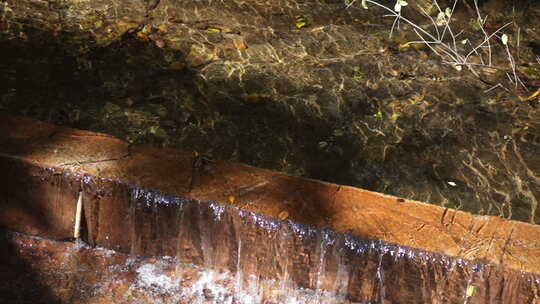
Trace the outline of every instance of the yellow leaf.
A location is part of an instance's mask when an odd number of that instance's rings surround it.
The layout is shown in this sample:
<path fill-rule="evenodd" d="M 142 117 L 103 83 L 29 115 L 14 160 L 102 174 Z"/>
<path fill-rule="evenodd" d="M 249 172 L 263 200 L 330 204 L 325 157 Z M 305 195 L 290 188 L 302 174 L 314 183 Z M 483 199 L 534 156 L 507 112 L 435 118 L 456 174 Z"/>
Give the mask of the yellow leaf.
<path fill-rule="evenodd" d="M 403 43 L 398 45 L 398 49 L 404 49 L 409 48 L 411 44 L 407 42 L 408 43 Z"/>
<path fill-rule="evenodd" d="M 518 98 L 522 101 L 530 101 L 539 96 L 540 96 L 540 89 L 536 89 L 538 90 L 536 91 L 529 96 L 528 97 L 524 97 L 518 96 Z"/>
<path fill-rule="evenodd" d="M 300 28 L 307 27 L 309 25 L 305 17 L 304 17 L 300 15 L 296 15 L 298 16 L 295 16 L 295 26 L 300 29 Z"/>
<path fill-rule="evenodd" d="M 221 27 L 220 28 L 221 32 L 228 33 L 233 33 L 236 31 L 234 30 L 233 29 L 228 27 L 223 26 Z"/>
<path fill-rule="evenodd" d="M 233 41 L 232 41 L 235 48 L 239 50 L 243 50 L 247 48 L 243 40 L 241 39 L 233 39 Z"/>
<path fill-rule="evenodd" d="M 209 27 L 204 30 L 207 33 L 220 33 L 221 31 L 221 29 L 219 28 Z"/>
<path fill-rule="evenodd" d="M 146 34 L 142 32 L 137 32 L 136 34 L 136 38 L 140 40 L 147 40 L 149 39 L 147 34 Z"/>
<path fill-rule="evenodd" d="M 150 25 L 146 25 L 142 28 L 141 32 L 145 34 L 147 34 L 151 33 L 152 29 L 152 26 Z"/>
<path fill-rule="evenodd" d="M 359 66 L 354 66 L 353 69 L 353 78 L 356 79 L 363 79 L 364 77 L 364 75 Z"/>

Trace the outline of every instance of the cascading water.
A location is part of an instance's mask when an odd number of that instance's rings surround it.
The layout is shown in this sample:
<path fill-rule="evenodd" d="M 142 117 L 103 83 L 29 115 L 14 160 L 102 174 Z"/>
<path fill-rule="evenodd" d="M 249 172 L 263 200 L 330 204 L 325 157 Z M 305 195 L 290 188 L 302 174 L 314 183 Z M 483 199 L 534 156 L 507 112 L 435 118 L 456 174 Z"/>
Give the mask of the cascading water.
<path fill-rule="evenodd" d="M 262 303 L 264 299 L 273 298 L 279 301 L 284 301 L 299 288 L 312 291 L 310 296 L 302 296 L 312 303 L 320 303 L 322 299 L 337 298 L 344 299 L 348 284 L 348 274 L 347 267 L 341 264 L 343 250 L 336 248 L 336 238 L 338 234 L 327 229 L 321 231 L 290 222 L 281 222 L 249 212 L 216 204 L 191 200 L 184 200 L 133 187 L 131 191 L 129 208 L 126 213 L 128 235 L 130 239 L 130 254 L 139 256 L 160 255 L 173 247 L 175 252 L 171 254 L 179 263 L 175 268 L 175 276 L 181 279 L 183 275 L 181 263 L 189 263 L 198 265 L 208 270 L 203 279 L 214 283 L 223 273 L 234 273 L 234 288 L 236 295 L 243 295 L 244 301 L 251 303 Z M 334 273 L 330 278 L 327 274 L 327 267 Z M 166 213 L 174 213 L 174 222 L 171 217 Z"/>
<path fill-rule="evenodd" d="M 126 303 L 142 297 L 156 303 L 223 303 L 252 304 L 289 303 L 293 304 L 384 303 L 481 303 L 500 302 L 502 298 L 507 303 L 531 303 L 531 290 L 540 290 L 540 282 L 534 275 L 423 251 L 375 240 L 366 240 L 347 233 L 336 232 L 327 228 L 318 228 L 289 221 L 281 221 L 247 211 L 214 203 L 165 195 L 116 181 L 82 175 L 58 174 L 52 172 L 41 175 L 43 185 L 53 185 L 55 198 L 74 204 L 60 204 L 57 208 L 66 208 L 57 214 L 74 214 L 77 192 L 84 191 L 82 239 L 91 245 L 112 249 L 130 256 L 124 263 L 110 266 L 111 274 L 102 273 L 103 280 L 115 280 L 120 276 L 129 286 Z M 64 258 L 71 258 L 71 254 L 94 252 L 90 247 L 74 245 Z M 94 289 L 117 284 L 111 281 L 99 281 Z M 111 275 L 114 270 L 121 274 Z"/>
<path fill-rule="evenodd" d="M 345 303 L 354 299 L 368 299 L 382 304 L 394 296 L 386 290 L 387 278 L 396 274 L 403 275 L 403 266 L 395 268 L 403 263 L 414 269 L 422 268 L 422 265 L 410 265 L 405 260 L 418 258 L 411 250 L 377 241 L 361 240 L 349 234 L 338 233 L 328 229 L 319 229 L 288 221 L 280 221 L 235 208 L 194 200 L 184 200 L 131 186 L 131 201 L 126 214 L 131 245 L 130 254 L 142 256 L 171 256 L 177 263 L 170 279 L 180 285 L 192 278 L 186 276 L 184 265 L 197 265 L 203 269 L 197 282 L 191 285 L 194 293 L 198 291 L 215 296 L 221 294 L 220 301 L 226 300 L 217 286 L 227 281 L 227 287 L 234 292 L 229 297 L 238 303 L 307 303 Z M 429 298 L 429 294 L 411 290 L 415 302 Z M 438 259 L 444 264 L 444 257 L 433 254 L 423 253 L 431 259 Z M 459 259 L 460 268 L 468 268 L 468 262 Z M 443 267 L 440 271 L 450 272 Z"/>

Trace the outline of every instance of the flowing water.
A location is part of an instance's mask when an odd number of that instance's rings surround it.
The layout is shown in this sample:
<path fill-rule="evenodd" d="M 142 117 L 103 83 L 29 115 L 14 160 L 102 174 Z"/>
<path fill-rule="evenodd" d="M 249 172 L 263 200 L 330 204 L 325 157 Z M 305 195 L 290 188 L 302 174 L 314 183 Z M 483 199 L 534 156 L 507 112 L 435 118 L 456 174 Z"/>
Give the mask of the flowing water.
<path fill-rule="evenodd" d="M 211 158 L 234 161 L 305 177 L 354 186 L 483 215 L 491 215 L 540 224 L 540 154 L 538 97 L 520 101 L 537 91 L 540 80 L 540 63 L 538 1 L 482 1 L 481 13 L 487 20 L 488 33 L 509 22 L 503 32 L 508 35 L 517 70 L 525 85 L 517 87 L 508 82 L 508 76 L 513 74 L 506 49 L 494 35 L 489 52 L 493 68 L 479 69 L 480 79 L 467 71 L 458 71 L 425 45 L 408 46 L 407 42 L 418 39 L 409 26 L 394 27 L 392 18 L 381 18 L 386 12 L 373 7 L 366 11 L 358 1 L 340 0 L 318 1 L 249 1 L 249 10 L 245 1 L 163 1 L 148 12 L 143 0 L 121 11 L 105 9 L 92 2 L 66 0 L 67 5 L 26 7 L 25 1 L 2 1 L 0 12 L 0 110 L 32 117 L 60 125 L 110 134 L 132 143 L 147 143 L 194 150 Z M 453 33 L 461 33 L 459 47 L 466 55 L 468 44 L 480 44 L 484 37 L 465 5 L 466 1 L 457 1 L 456 13 L 452 17 Z M 431 5 L 432 0 L 412 1 L 403 12 L 428 31 L 436 33 L 417 6 Z M 306 19 L 308 26 L 295 27 L 295 15 Z M 440 0 L 441 9 L 453 1 Z M 391 7 L 395 1 L 380 1 Z M 42 16 L 65 16 L 48 19 Z"/>
<path fill-rule="evenodd" d="M 98 286 L 89 286 L 93 294 L 117 296 L 119 293 L 104 287 L 120 283 L 129 285 L 129 299 L 121 300 L 127 303 L 139 303 L 131 298 L 150 297 L 140 303 L 151 301 L 157 303 L 314 303 L 530 303 L 539 296 L 535 293 L 540 289 L 540 279 L 534 274 L 509 270 L 480 261 L 472 261 L 406 247 L 377 240 L 362 239 L 347 232 L 339 232 L 323 227 L 308 226 L 288 220 L 282 221 L 233 207 L 168 195 L 113 180 L 65 171 L 35 169 L 33 177 L 12 175 L 11 180 L 31 187 L 33 191 L 24 194 L 12 192 L 13 187 L 3 189 L 8 197 L 17 197 L 23 201 L 35 202 L 37 208 L 43 208 L 42 218 L 61 232 L 66 219 L 54 217 L 64 214 L 74 214 L 79 191 L 83 187 L 83 212 L 81 238 L 92 247 L 72 244 L 72 251 L 60 250 L 61 265 L 72 268 L 65 270 L 48 267 L 61 276 L 68 270 L 80 276 L 95 275 Z M 111 266 L 107 273 L 99 274 L 94 266 L 85 266 L 77 256 L 97 246 L 107 249 L 108 254 L 124 254 L 128 260 Z M 50 259 L 45 247 L 31 247 L 35 250 L 29 256 L 30 263 L 45 263 Z M 13 163 L 14 172 L 27 172 Z M 115 263 L 115 257 L 102 263 Z M 47 197 L 35 196 L 47 192 Z M 69 222 L 68 232 L 74 228 Z M 51 201 L 56 208 L 51 212 Z"/>
<path fill-rule="evenodd" d="M 171 263 L 163 272 L 159 264 L 142 266 L 137 270 L 139 281 L 137 288 L 178 289 L 182 284 L 191 286 L 172 293 L 180 297 L 206 298 L 195 303 L 346 303 L 357 301 L 361 303 L 384 303 L 395 300 L 400 303 L 451 302 L 468 303 L 470 297 L 490 297 L 486 279 L 500 272 L 510 281 L 521 274 L 509 274 L 492 266 L 386 243 L 382 241 L 361 239 L 348 233 L 340 233 L 327 228 L 317 228 L 289 221 L 281 221 L 240 209 L 209 202 L 180 198 L 124 184 L 116 192 L 123 193 L 127 208 L 117 211 L 125 221 L 114 227 L 96 227 L 105 235 L 114 230 L 119 230 L 120 240 L 105 237 L 109 245 L 127 240 L 129 244 L 119 248 L 134 256 L 160 256 Z M 88 178 L 86 189 L 94 189 L 85 195 L 91 201 L 96 189 Z M 518 291 L 533 286 L 540 287 L 539 282 L 530 279 L 530 286 L 517 286 Z M 197 276 L 186 270 L 186 265 L 197 265 Z M 509 293 L 508 297 L 522 297 L 518 294 Z M 407 301 L 401 300 L 405 294 Z"/>
<path fill-rule="evenodd" d="M 88 9 L 86 2 L 68 1 L 66 7 L 34 6 L 35 11 L 26 9 L 24 2 L 5 1 L 0 22 L 2 62 L 0 109 L 74 127 L 109 133 L 129 141 L 194 149 L 211 156 L 338 183 L 347 184 L 458 209 L 535 223 L 540 222 L 539 193 L 539 113 L 536 99 L 525 102 L 501 90 L 490 90 L 481 80 L 447 66 L 427 49 L 400 48 L 410 37 L 387 38 L 393 20 L 381 21 L 380 15 L 355 5 L 346 10 L 343 1 L 282 1 L 281 6 L 272 1 L 254 1 L 249 12 L 244 1 L 159 2 L 155 8 L 138 11 L 138 5 L 121 10 Z M 348 234 L 274 219 L 213 203 L 174 197 L 107 180 L 82 179 L 85 199 L 83 237 L 89 243 L 140 257 L 158 256 L 158 261 L 132 265 L 137 277 L 130 290 L 193 303 L 366 303 L 460 303 L 488 302 L 531 303 L 530 290 L 540 290 L 539 281 L 529 274 L 507 272 L 492 266 L 357 237 Z M 529 74 L 524 80 L 538 81 L 535 47 L 527 47 L 537 41 L 537 18 L 523 19 L 523 48 L 518 68 Z M 59 195 L 50 198 L 59 213 L 43 214 L 43 221 L 51 223 L 71 210 L 60 202 L 76 198 L 80 184 L 51 173 Z M 490 82 L 506 81 L 506 62 L 503 49 L 497 67 L 505 66 Z M 311 26 L 297 28 L 293 16 L 305 16 Z M 465 32 L 473 32 L 465 14 L 461 25 Z M 527 284 L 512 284 L 521 276 L 527 277 Z M 489 21 L 505 23 L 503 16 L 496 16 Z M 53 13 L 66 18 L 41 19 Z M 496 286 L 485 285 L 497 276 Z M 212 19 L 219 24 L 201 24 Z"/>

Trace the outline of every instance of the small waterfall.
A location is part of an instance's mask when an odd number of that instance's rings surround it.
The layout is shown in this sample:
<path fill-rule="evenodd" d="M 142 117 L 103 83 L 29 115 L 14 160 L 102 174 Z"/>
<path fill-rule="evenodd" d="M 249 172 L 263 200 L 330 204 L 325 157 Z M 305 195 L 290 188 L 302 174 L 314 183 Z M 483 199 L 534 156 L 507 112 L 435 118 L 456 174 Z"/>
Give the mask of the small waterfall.
<path fill-rule="evenodd" d="M 137 221 L 138 197 L 138 193 L 139 189 L 137 189 L 132 192 L 132 195 L 129 206 L 127 223 L 129 236 L 130 240 L 130 255 L 136 255 L 141 252 L 140 247 L 141 240 L 140 238 L 141 236 L 137 232 L 136 228 L 138 223 Z"/>
<path fill-rule="evenodd" d="M 384 271 L 382 266 L 383 262 L 383 257 L 384 253 L 382 252 L 380 253 L 379 254 L 379 260 L 376 273 L 376 277 L 378 282 L 379 292 L 379 303 L 383 304 L 384 302 L 385 304 L 385 294 L 384 275 Z"/>
<path fill-rule="evenodd" d="M 182 250 L 182 244 L 181 240 L 185 239 L 183 235 L 186 229 L 183 228 L 185 220 L 184 215 L 185 217 L 184 206 L 184 202 L 181 201 L 178 206 L 177 213 L 176 217 L 177 217 L 176 223 L 177 225 L 177 236 L 176 243 L 175 256 L 177 261 L 175 269 L 175 276 L 178 278 L 182 277 L 183 273 L 182 272 L 181 262 Z"/>
<path fill-rule="evenodd" d="M 209 210 L 200 204 L 197 205 L 198 209 L 197 222 L 200 235 L 200 249 L 202 253 L 203 263 L 204 267 L 208 269 L 213 269 L 216 267 L 215 262 L 215 252 L 217 252 L 218 248 L 215 248 L 216 243 L 214 234 L 216 229 L 214 229 L 215 223 L 218 219 L 211 215 L 207 214 Z"/>
<path fill-rule="evenodd" d="M 53 169 L 38 168 L 31 164 L 15 161 L 3 166 L 7 176 L 3 189 L 3 221 L 12 227 L 29 234 L 43 233 L 44 237 L 57 237 L 64 240 L 73 234 L 77 194 L 82 189 L 84 196 L 81 223 L 81 240 L 95 248 L 85 247 L 84 243 L 56 242 L 74 245 L 70 250 L 62 251 L 61 259 L 93 250 L 97 247 L 107 248 L 106 257 L 120 252 L 130 254 L 130 262 L 115 269 L 131 269 L 137 265 L 140 269 L 134 272 L 141 284 L 134 284 L 134 289 L 151 290 L 159 287 L 172 292 L 157 293 L 166 297 L 175 297 L 187 303 L 261 303 L 332 304 L 353 302 L 368 303 L 401 303 L 405 300 L 410 303 L 531 303 L 540 299 L 535 291 L 540 290 L 540 280 L 537 275 L 513 270 L 481 261 L 471 261 L 375 240 L 364 239 L 347 232 L 339 232 L 326 228 L 308 226 L 290 221 L 281 221 L 240 209 L 192 199 L 181 198 L 139 188 L 119 181 Z M 32 189 L 27 192 L 19 190 L 24 186 Z M 509 239 L 511 246 L 520 240 Z M 20 250 L 34 250 L 30 246 Z M 10 211 L 19 212 L 12 217 Z M 158 267 L 157 262 L 168 267 Z M 145 267 L 139 261 L 151 265 Z"/>
<path fill-rule="evenodd" d="M 339 233 L 327 228 L 316 228 L 289 221 L 280 221 L 251 212 L 213 203 L 175 197 L 126 185 L 103 187 L 112 181 L 98 181 L 102 184 L 85 185 L 85 210 L 87 214 L 88 236 L 94 243 L 142 257 L 156 256 L 171 257 L 176 262 L 170 282 L 178 282 L 178 288 L 188 298 L 186 288 L 193 288 L 190 297 L 201 303 L 214 299 L 220 299 L 218 303 L 275 303 L 328 304 L 347 303 L 352 300 L 379 303 L 399 300 L 403 292 L 407 293 L 411 303 L 435 301 L 467 303 L 480 294 L 484 271 L 470 262 L 374 240 L 365 240 L 348 233 Z M 458 286 L 454 282 L 461 282 L 463 277 L 467 278 L 468 286 Z M 92 213 L 99 214 L 99 222 L 92 218 Z M 194 275 L 190 267 L 197 267 L 198 275 Z M 126 209 L 114 209 L 114 204 L 119 204 Z M 446 285 L 431 283 L 444 281 L 449 277 Z M 410 283 L 411 278 L 422 284 L 418 285 Z M 122 203 L 122 197 L 127 197 L 127 203 Z M 455 294 L 447 294 L 450 287 Z M 96 207 L 100 212 L 91 211 Z"/>

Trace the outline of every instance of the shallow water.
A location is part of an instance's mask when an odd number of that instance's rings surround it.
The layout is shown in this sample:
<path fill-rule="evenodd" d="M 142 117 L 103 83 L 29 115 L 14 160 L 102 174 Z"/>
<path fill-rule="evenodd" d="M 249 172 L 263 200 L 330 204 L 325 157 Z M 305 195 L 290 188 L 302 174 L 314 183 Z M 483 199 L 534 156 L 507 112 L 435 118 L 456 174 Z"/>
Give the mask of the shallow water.
<path fill-rule="evenodd" d="M 387 34 L 393 20 L 380 18 L 380 11 L 354 6 L 346 10 L 340 1 L 297 3 L 291 0 L 278 5 L 256 1 L 247 13 L 244 2 L 200 1 L 172 9 L 160 4 L 146 18 L 131 12 L 132 6 L 99 24 L 90 11 L 73 4 L 67 12 L 62 31 L 53 20 L 51 28 L 25 25 L 33 18 L 12 2 L 3 19 L 0 66 L 1 110 L 26 115 L 58 124 L 112 134 L 131 142 L 155 144 L 195 150 L 209 158 L 236 161 L 307 177 L 359 187 L 481 214 L 495 215 L 533 223 L 540 223 L 540 137 L 539 112 L 536 99 L 524 102 L 501 89 L 487 90 L 498 82 L 507 84 L 505 49 L 493 49 L 493 59 L 499 72 L 485 75 L 492 85 L 486 84 L 466 71 L 458 72 L 425 48 L 401 48 L 403 42 L 412 39 L 405 24 L 392 40 Z M 535 5 L 510 16 L 522 25 L 520 68 L 524 79 L 534 82 L 537 67 L 534 43 L 539 35 L 534 30 L 537 18 L 527 18 L 527 12 L 534 14 Z M 457 17 L 458 27 L 473 33 L 470 39 L 480 39 L 469 26 L 465 8 Z M 505 21 L 500 10 L 485 4 L 494 26 Z M 311 26 L 296 28 L 293 16 L 305 16 Z M 141 25 L 136 31 L 126 19 Z"/>

